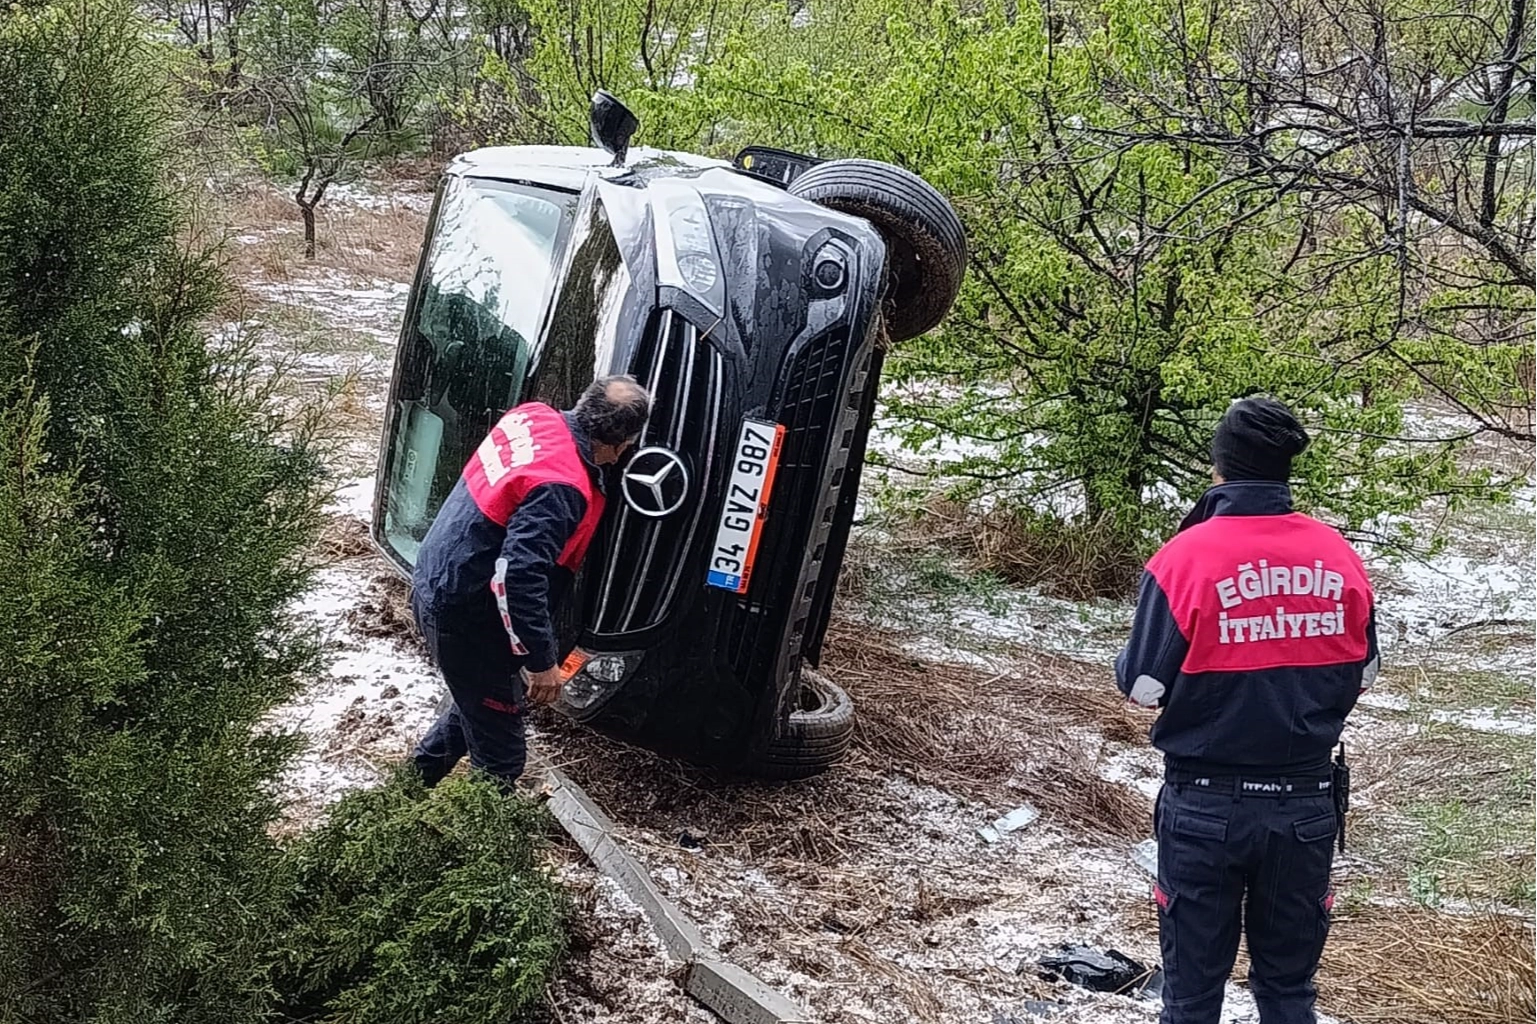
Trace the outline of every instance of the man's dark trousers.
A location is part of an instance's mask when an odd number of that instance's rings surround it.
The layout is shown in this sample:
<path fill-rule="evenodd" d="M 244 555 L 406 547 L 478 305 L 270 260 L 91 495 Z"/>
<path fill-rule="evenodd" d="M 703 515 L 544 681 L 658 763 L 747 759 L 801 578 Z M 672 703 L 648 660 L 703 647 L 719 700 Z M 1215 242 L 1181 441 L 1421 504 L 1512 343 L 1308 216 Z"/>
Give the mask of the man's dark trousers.
<path fill-rule="evenodd" d="M 1248 777 L 1185 777 L 1171 772 L 1159 796 L 1155 814 L 1161 949 L 1165 974 L 1163 1024 L 1218 1024 L 1226 982 L 1234 965 L 1241 930 L 1245 932 L 1251 963 L 1249 982 L 1263 1024 L 1315 1024 L 1313 976 L 1327 935 L 1333 898 L 1329 883 L 1337 819 L 1328 775 L 1284 780 L 1260 774 Z"/>
<path fill-rule="evenodd" d="M 467 753 L 472 767 L 510 786 L 522 773 L 527 759 L 524 720 L 526 694 L 505 631 L 493 605 L 438 611 L 413 600 L 413 611 L 434 663 L 440 668 L 453 701 L 419 743 L 412 759 L 427 785 L 434 785 L 450 772 Z"/>

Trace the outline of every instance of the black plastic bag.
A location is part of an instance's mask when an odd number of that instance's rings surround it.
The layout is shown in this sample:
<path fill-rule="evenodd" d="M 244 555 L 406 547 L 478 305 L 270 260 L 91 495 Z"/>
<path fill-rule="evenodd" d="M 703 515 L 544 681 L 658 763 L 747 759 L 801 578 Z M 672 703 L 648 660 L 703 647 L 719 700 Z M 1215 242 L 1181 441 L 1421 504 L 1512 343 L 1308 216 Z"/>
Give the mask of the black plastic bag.
<path fill-rule="evenodd" d="M 1093 991 L 1111 993 L 1130 993 L 1149 977 L 1151 969 L 1115 950 L 1100 951 L 1081 946 L 1065 947 L 1056 954 L 1043 957 L 1038 963 L 1047 978 L 1057 978 Z"/>

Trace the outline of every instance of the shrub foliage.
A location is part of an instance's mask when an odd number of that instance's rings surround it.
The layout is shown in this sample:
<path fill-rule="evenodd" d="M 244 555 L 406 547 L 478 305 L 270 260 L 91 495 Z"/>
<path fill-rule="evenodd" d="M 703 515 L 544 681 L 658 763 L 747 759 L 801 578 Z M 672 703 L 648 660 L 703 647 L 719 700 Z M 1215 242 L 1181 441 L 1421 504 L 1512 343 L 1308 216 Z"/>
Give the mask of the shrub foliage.
<path fill-rule="evenodd" d="M 298 842 L 291 854 L 298 881 L 292 904 L 293 923 L 278 981 L 289 1017 L 328 1024 L 390 1024 L 404 1020 L 464 1024 L 511 1020 L 538 1003 L 564 949 L 565 894 L 536 856 L 549 820 L 536 804 L 504 794 L 490 782 L 455 777 L 427 794 L 409 771 L 403 771 L 390 785 L 349 795 L 335 808 L 325 825 Z"/>
<path fill-rule="evenodd" d="M 475 785 L 449 786 L 435 801 L 400 786 L 347 801 L 325 829 L 286 852 L 273 837 L 273 781 L 293 747 L 262 724 L 319 667 L 317 638 L 292 609 L 309 582 L 308 558 L 324 494 L 320 452 L 306 418 L 283 413 L 251 355 L 206 340 L 223 288 L 215 251 L 198 248 L 179 171 L 170 57 L 126 0 L 25 3 L 0 11 L 0 383 L 0 566 L 0 1022 L 223 1022 L 274 1019 L 281 1003 L 310 1000 L 333 1020 L 490 1020 L 539 996 L 561 948 L 559 889 L 533 865 L 544 822 L 534 810 Z M 278 998 L 274 970 L 290 987 Z"/>

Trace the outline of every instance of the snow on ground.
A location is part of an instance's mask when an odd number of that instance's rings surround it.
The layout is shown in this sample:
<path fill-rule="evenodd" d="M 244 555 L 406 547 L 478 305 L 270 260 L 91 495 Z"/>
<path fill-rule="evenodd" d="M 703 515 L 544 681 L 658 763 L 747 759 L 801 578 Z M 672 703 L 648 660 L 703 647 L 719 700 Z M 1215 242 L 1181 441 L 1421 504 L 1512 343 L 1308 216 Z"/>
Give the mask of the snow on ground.
<path fill-rule="evenodd" d="M 923 630 L 925 656 L 996 670 L 1010 661 L 1010 647 L 1025 646 L 1085 661 L 1109 664 L 1122 644 L 1131 619 L 1132 605 L 1120 600 L 1071 601 L 1029 589 L 1008 586 L 989 581 L 986 586 L 968 592 L 965 566 L 954 564 L 913 566 L 884 553 L 895 546 L 889 533 L 879 525 L 855 526 L 849 559 L 870 561 L 864 607 L 847 607 L 847 612 L 867 618 L 873 625 L 899 630 Z M 924 571 L 937 569 L 940 575 L 954 575 L 957 586 L 943 587 L 940 593 L 923 579 Z"/>
<path fill-rule="evenodd" d="M 397 340 L 409 290 L 409 282 L 394 282 L 375 279 L 361 282 L 332 271 L 308 275 L 303 280 L 255 284 L 250 290 L 274 306 L 299 308 L 322 314 L 330 328 L 369 335 L 390 350 L 382 354 L 389 358 Z M 382 371 L 387 373 L 389 368 L 387 359 Z"/>
<path fill-rule="evenodd" d="M 888 467 L 882 475 L 890 482 L 908 486 L 923 483 L 928 476 L 938 470 L 956 470 L 969 460 L 984 466 L 996 457 L 1003 443 L 991 439 L 949 436 L 932 438 L 916 444 L 909 444 L 889 422 L 884 403 L 878 406 L 867 444 L 873 460 L 878 459 Z M 1084 510 L 1083 489 L 1077 484 L 1030 496 L 1033 503 L 1063 517 L 1075 516 Z M 979 508 L 989 510 L 1029 488 L 1030 476 L 1025 474 L 1016 480 L 1008 482 L 992 481 L 983 486 L 975 501 Z M 1033 443 L 1039 435 L 1028 435 L 1017 440 L 1018 445 Z"/>
<path fill-rule="evenodd" d="M 819 1021 L 941 1020 L 986 1023 L 1033 998 L 1061 1000 L 1067 1008 L 1119 1023 L 1154 1019 L 1153 1006 L 1133 999 L 1086 993 L 1039 979 L 1035 961 L 1071 942 L 1113 947 L 1154 963 L 1155 944 L 1148 935 L 1127 932 L 1125 912 L 1148 901 L 1147 883 L 1132 867 L 1123 848 L 1083 847 L 1079 838 L 1043 822 L 984 845 L 975 830 L 1000 812 L 892 773 L 872 775 L 850 770 L 783 794 L 830 808 L 826 852 L 809 860 L 743 848 L 739 822 L 707 796 L 690 802 L 685 792 L 641 826 L 630 812 L 626 837 L 650 865 L 659 887 L 695 918 L 730 957 L 812 1009 Z M 678 843 L 681 830 L 704 838 L 698 853 Z M 625 800 L 610 797 L 610 806 L 625 807 Z"/>
<path fill-rule="evenodd" d="M 1518 547 L 1502 558 L 1474 557 L 1460 552 L 1455 537 L 1444 552 L 1425 559 L 1399 558 L 1380 552 L 1367 552 L 1366 560 L 1378 594 L 1379 639 L 1388 658 L 1402 651 L 1413 657 L 1435 647 L 1439 656 L 1453 659 L 1470 652 L 1481 666 L 1488 668 L 1494 655 L 1500 668 L 1513 673 L 1530 671 L 1532 662 L 1530 643 L 1495 653 L 1478 649 L 1464 628 L 1486 622 L 1531 624 L 1537 614 L 1537 597 L 1529 536 L 1525 550 Z M 1510 514 L 1531 523 L 1534 509 L 1530 497 L 1518 498 Z"/>
<path fill-rule="evenodd" d="M 718 1019 L 686 996 L 673 978 L 678 966 L 670 962 L 643 912 L 614 881 L 598 873 L 585 860 L 573 859 L 559 868 L 558 877 L 578 892 L 575 943 L 586 948 L 568 960 L 568 967 L 552 986 L 548 1002 L 558 1010 L 555 1021 L 585 1021 L 604 1024 L 708 1024 Z"/>
<path fill-rule="evenodd" d="M 1120 783 L 1135 789 L 1151 800 L 1156 797 L 1162 785 L 1162 762 L 1156 751 L 1145 747 L 1126 747 L 1107 757 L 1101 766 L 1101 777 L 1108 781 Z"/>
<path fill-rule="evenodd" d="M 366 211 L 404 209 L 426 216 L 432 205 L 433 193 L 425 187 L 407 191 L 396 188 L 382 188 L 370 182 L 364 181 L 336 182 L 327 189 L 326 202 L 333 205 L 338 204 Z"/>
<path fill-rule="evenodd" d="M 1513 715 L 1494 708 L 1471 708 L 1457 711 L 1434 709 L 1427 712 L 1430 721 L 1454 726 L 1471 731 L 1516 736 L 1537 736 L 1537 725 L 1530 715 Z M 1369 692 L 1360 697 L 1359 705 L 1372 709 L 1401 712 L 1410 712 L 1415 704 L 1410 698 L 1401 694 Z"/>
<path fill-rule="evenodd" d="M 295 608 L 322 628 L 330 658 L 327 674 L 313 682 L 298 702 L 277 711 L 270 723 L 274 731 L 302 733 L 310 742 L 283 780 L 282 791 L 291 804 L 290 816 L 303 822 L 353 787 L 378 782 L 383 771 L 406 756 L 411 740 L 432 722 L 441 692 L 440 680 L 427 662 L 396 640 L 364 636 L 348 621 L 379 568 L 369 560 L 322 570 L 313 589 Z"/>
<path fill-rule="evenodd" d="M 1437 710 L 1429 713 L 1433 721 L 1477 732 L 1494 733 L 1515 736 L 1535 736 L 1537 732 L 1530 716 L 1518 717 L 1503 714 L 1494 709 L 1474 709 L 1457 713 Z"/>
<path fill-rule="evenodd" d="M 1532 682 L 1534 667 L 1533 642 L 1537 628 L 1537 569 L 1534 565 L 1533 525 L 1537 522 L 1537 491 L 1530 483 L 1516 490 L 1509 505 L 1479 511 L 1480 518 L 1449 523 L 1446 547 L 1429 557 L 1408 557 L 1395 550 L 1362 548 L 1377 593 L 1379 635 L 1387 670 L 1488 671 Z M 1019 645 L 1107 665 L 1118 649 L 1131 618 L 1131 604 L 1123 601 L 1068 602 L 1028 588 L 994 587 L 976 597 L 947 593 L 940 599 L 903 576 L 897 565 L 873 617 L 877 625 L 938 626 L 943 657 L 992 663 L 986 655 L 1000 644 Z M 932 439 L 915 452 L 902 446 L 892 431 L 872 430 L 871 446 L 893 463 L 924 474 L 995 450 L 995 445 L 970 439 Z M 1474 707 L 1433 711 L 1438 720 L 1481 731 L 1532 736 L 1537 725 L 1529 699 L 1521 709 Z M 1470 429 L 1467 419 L 1443 410 L 1416 407 L 1406 417 L 1411 436 L 1454 436 Z M 1477 642 L 1469 627 L 1496 624 L 1512 641 L 1494 646 Z M 878 527 L 866 527 L 862 539 L 877 548 L 885 541 Z M 872 507 L 867 500 L 860 519 L 869 520 Z M 876 472 L 877 481 L 892 476 Z"/>
<path fill-rule="evenodd" d="M 366 523 L 371 515 L 375 492 L 375 481 L 372 475 L 355 479 L 337 488 L 332 497 L 331 510 L 336 514 L 353 518 Z"/>
<path fill-rule="evenodd" d="M 628 812 L 623 787 L 607 801 L 629 821 L 625 840 L 642 852 L 659 887 L 689 913 L 733 959 L 810 1008 L 816 1020 L 841 1023 L 927 1020 L 981 1024 L 1036 1019 L 1028 1006 L 1046 1007 L 1052 1019 L 1127 1024 L 1156 1021 L 1158 1008 L 1153 1000 L 1093 993 L 1043 978 L 1037 962 L 1071 944 L 1118 950 L 1149 966 L 1158 962 L 1147 878 L 1131 863 L 1129 845 L 1092 841 L 1043 818 L 988 845 L 976 831 L 1006 809 L 960 798 L 892 771 L 871 775 L 859 764 L 782 795 L 826 810 L 828 849 L 805 859 L 741 847 L 745 836 L 727 809 L 741 794 L 698 796 L 692 780 L 678 791 L 661 786 L 662 809 L 643 815 Z M 1224 1022 L 1254 1021 L 1254 1007 L 1246 990 L 1230 984 Z M 704 839 L 701 851 L 679 843 L 680 831 Z"/>

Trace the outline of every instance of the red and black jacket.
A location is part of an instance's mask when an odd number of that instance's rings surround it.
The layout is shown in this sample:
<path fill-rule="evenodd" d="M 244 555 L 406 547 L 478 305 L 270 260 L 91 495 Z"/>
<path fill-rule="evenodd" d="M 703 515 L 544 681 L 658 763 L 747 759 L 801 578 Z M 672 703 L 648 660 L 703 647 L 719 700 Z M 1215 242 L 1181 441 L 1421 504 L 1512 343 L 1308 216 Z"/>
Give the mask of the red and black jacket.
<path fill-rule="evenodd" d="M 1290 491 L 1285 484 L 1244 481 L 1213 487 L 1179 532 L 1149 562 L 1142 582 L 1130 641 L 1116 662 L 1117 685 L 1135 703 L 1163 709 L 1150 734 L 1170 769 L 1219 774 L 1261 769 L 1278 774 L 1322 771 L 1361 692 L 1374 681 L 1378 666 L 1373 593 L 1360 557 L 1335 529 L 1292 510 Z"/>
<path fill-rule="evenodd" d="M 592 461 L 591 444 L 569 416 L 546 405 L 531 403 L 512 408 L 498 421 L 468 461 L 457 484 L 440 509 L 420 547 L 413 573 L 413 587 L 420 601 L 433 615 L 501 622 L 521 666 L 537 673 L 554 666 L 558 657 L 551 612 L 581 564 L 605 508 L 601 472 Z"/>

